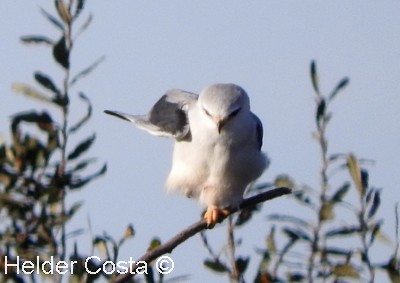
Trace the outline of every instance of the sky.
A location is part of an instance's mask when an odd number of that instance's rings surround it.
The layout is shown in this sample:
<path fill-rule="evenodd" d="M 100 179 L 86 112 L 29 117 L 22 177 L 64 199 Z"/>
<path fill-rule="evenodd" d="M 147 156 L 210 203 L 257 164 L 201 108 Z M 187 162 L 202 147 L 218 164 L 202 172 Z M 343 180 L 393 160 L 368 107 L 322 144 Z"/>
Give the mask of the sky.
<path fill-rule="evenodd" d="M 97 140 L 89 155 L 99 158 L 99 168 L 104 161 L 108 164 L 108 173 L 83 190 L 70 195 L 69 202 L 84 200 L 84 206 L 69 228 L 87 228 L 89 217 L 93 234 L 106 232 L 118 239 L 131 222 L 137 235 L 122 248 L 121 258 L 136 258 L 143 254 L 151 238 L 158 236 L 163 242 L 199 219 L 202 208 L 193 201 L 165 193 L 164 182 L 170 167 L 173 142 L 165 138 L 155 137 L 128 124 L 104 114 L 105 109 L 144 115 L 167 89 L 178 88 L 199 93 L 205 86 L 218 82 L 231 82 L 242 86 L 250 95 L 252 111 L 258 115 L 264 125 L 264 150 L 271 158 L 271 167 L 260 177 L 261 182 L 272 181 L 278 174 L 287 173 L 299 183 L 318 187 L 320 159 L 317 145 L 312 138 L 314 127 L 314 95 L 309 76 L 310 62 L 316 59 L 322 92 L 328 93 L 345 76 L 350 78 L 350 84 L 332 104 L 333 119 L 328 130 L 330 153 L 354 153 L 359 157 L 375 160 L 369 167 L 371 185 L 382 188 L 382 204 L 378 216 L 385 219 L 384 231 L 394 239 L 394 204 L 399 201 L 398 185 L 400 181 L 399 167 L 400 75 L 400 3 L 395 1 L 178 1 L 87 1 L 82 19 L 93 13 L 92 26 L 76 41 L 71 59 L 73 72 L 77 72 L 105 54 L 106 59 L 91 75 L 79 82 L 72 93 L 72 114 L 77 120 L 86 108 L 73 96 L 81 90 L 89 96 L 94 106 L 93 116 L 88 126 L 78 135 L 82 138 L 96 132 Z M 32 74 L 36 70 L 54 74 L 56 79 L 62 78 L 63 71 L 51 61 L 49 50 L 44 47 L 25 46 L 18 41 L 21 35 L 42 34 L 57 39 L 57 32 L 40 13 L 39 6 L 54 13 L 53 1 L 3 0 L 0 11 L 0 136 L 9 142 L 9 117 L 18 111 L 45 108 L 46 106 L 13 93 L 10 86 L 15 81 L 34 84 Z M 249 225 L 237 231 L 243 242 L 237 253 L 251 256 L 250 267 L 246 275 L 247 281 L 253 279 L 260 257 L 255 254 L 254 249 L 264 247 L 265 236 L 271 225 L 264 218 L 269 213 L 297 213 L 297 206 L 289 205 L 286 197 L 265 204 L 262 210 Z M 190 275 L 190 282 L 219 282 L 223 278 L 204 269 L 201 262 L 208 256 L 197 235 L 177 248 L 171 256 L 175 262 L 173 276 Z M 226 236 L 226 224 L 207 232 L 214 246 L 221 246 Z M 83 252 L 90 253 L 90 232 L 77 239 Z M 393 246 L 384 245 L 377 254 L 388 253 Z"/>

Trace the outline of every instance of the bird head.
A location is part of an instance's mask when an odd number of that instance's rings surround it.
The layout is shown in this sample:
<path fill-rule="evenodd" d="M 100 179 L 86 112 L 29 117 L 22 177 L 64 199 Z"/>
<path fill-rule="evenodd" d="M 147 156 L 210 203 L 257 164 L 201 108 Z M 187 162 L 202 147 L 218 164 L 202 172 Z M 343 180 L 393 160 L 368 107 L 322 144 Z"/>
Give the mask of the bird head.
<path fill-rule="evenodd" d="M 233 84 L 214 84 L 204 89 L 199 96 L 199 103 L 201 110 L 215 125 L 218 132 L 220 134 L 223 128 L 227 123 L 241 112 L 247 112 L 250 110 L 248 94 L 240 87 Z"/>

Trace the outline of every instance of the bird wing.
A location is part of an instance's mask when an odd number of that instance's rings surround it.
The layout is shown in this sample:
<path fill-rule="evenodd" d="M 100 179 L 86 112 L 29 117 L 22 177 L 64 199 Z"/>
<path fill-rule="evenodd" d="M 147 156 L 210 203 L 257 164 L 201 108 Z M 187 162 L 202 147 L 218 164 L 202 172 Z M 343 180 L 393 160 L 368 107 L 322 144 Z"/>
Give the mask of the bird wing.
<path fill-rule="evenodd" d="M 191 137 L 190 132 L 190 128 L 187 113 L 192 105 L 197 102 L 198 95 L 196 94 L 177 89 L 173 89 L 166 92 L 154 105 L 148 114 L 144 115 L 132 115 L 114 111 L 104 110 L 105 113 L 112 115 L 131 122 L 140 128 L 154 135 L 170 137 L 180 140 L 190 140 Z"/>
<path fill-rule="evenodd" d="M 253 113 L 251 113 L 253 118 L 255 119 L 256 123 L 256 130 L 258 147 L 261 151 L 261 149 L 263 142 L 263 126 L 261 120 Z"/>

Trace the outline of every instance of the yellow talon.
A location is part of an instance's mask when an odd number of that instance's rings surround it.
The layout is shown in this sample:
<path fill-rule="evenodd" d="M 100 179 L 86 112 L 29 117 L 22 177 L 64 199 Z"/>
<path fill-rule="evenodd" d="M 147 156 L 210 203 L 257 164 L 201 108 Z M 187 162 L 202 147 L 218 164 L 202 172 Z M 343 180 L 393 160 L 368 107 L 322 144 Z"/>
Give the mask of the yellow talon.
<path fill-rule="evenodd" d="M 206 219 L 208 229 L 209 228 L 210 229 L 214 227 L 215 225 L 216 224 L 220 222 L 230 214 L 230 211 L 226 209 L 221 209 L 213 205 L 209 205 L 211 206 L 208 206 L 206 211 L 204 215 L 204 219 Z"/>

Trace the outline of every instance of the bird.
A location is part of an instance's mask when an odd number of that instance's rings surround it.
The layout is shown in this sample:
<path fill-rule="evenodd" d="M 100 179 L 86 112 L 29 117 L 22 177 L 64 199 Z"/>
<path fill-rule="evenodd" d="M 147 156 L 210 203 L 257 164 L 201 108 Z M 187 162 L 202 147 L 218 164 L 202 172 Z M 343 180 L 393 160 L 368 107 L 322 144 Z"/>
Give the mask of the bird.
<path fill-rule="evenodd" d="M 178 89 L 172 89 L 168 91 L 158 100 L 146 115 L 131 115 L 117 111 L 105 110 L 104 112 L 128 121 L 153 135 L 169 137 L 175 140 L 173 152 L 171 169 L 166 181 L 167 191 L 177 192 L 191 198 L 197 199 L 200 204 L 207 207 L 204 215 L 208 228 L 212 228 L 229 214 L 229 209 L 239 207 L 246 189 L 258 178 L 269 165 L 269 159 L 265 153 L 261 151 L 263 140 L 263 126 L 259 118 L 251 112 L 249 96 L 243 88 L 235 84 L 229 83 L 217 83 L 206 87 L 198 94 Z"/>

